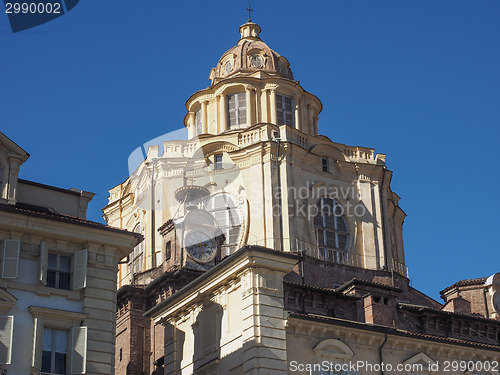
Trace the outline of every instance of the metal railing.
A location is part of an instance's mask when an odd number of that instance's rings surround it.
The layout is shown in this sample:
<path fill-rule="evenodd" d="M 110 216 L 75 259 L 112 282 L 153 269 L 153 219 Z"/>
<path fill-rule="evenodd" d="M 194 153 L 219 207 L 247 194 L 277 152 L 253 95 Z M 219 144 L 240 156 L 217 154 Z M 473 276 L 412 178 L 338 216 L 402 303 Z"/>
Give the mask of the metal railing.
<path fill-rule="evenodd" d="M 319 259 L 338 264 L 362 268 L 392 271 L 409 279 L 408 266 L 393 259 L 388 262 L 387 266 L 377 264 L 378 256 L 362 255 L 343 250 L 318 246 L 316 243 L 312 243 L 295 238 L 283 238 L 284 251 L 297 252 Z M 255 245 L 280 249 L 280 239 L 268 239 L 249 241 L 248 245 Z"/>
<path fill-rule="evenodd" d="M 355 267 L 370 269 L 392 271 L 409 279 L 408 266 L 393 259 L 387 263 L 387 266 L 383 265 L 379 265 L 378 260 L 376 256 L 362 255 L 342 250 L 318 246 L 317 244 L 308 242 L 295 238 L 283 238 L 284 251 L 297 252 L 318 259 L 324 260 L 332 263 L 345 265 Z M 282 241 L 278 238 L 267 238 L 258 240 L 248 241 L 246 244 L 266 247 L 275 249 L 279 249 Z M 130 267 L 122 267 L 122 276 L 119 281 L 119 286 L 132 284 L 133 279 L 133 275 L 130 271 Z"/>

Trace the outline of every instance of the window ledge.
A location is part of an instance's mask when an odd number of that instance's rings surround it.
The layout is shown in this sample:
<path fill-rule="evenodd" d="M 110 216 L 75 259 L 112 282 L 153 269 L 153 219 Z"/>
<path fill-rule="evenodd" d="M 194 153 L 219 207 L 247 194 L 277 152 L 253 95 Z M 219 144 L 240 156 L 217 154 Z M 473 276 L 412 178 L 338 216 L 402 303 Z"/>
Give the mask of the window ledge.
<path fill-rule="evenodd" d="M 33 317 L 42 319 L 45 323 L 55 328 L 60 328 L 67 329 L 80 325 L 81 322 L 88 317 L 88 314 L 74 312 L 70 311 L 53 309 L 44 307 L 31 306 L 27 309 L 33 316 Z"/>
<path fill-rule="evenodd" d="M 36 293 L 37 295 L 50 296 L 59 296 L 64 297 L 70 300 L 80 301 L 82 299 L 81 296 L 80 290 L 68 290 L 48 287 L 41 285 L 40 285 Z"/>

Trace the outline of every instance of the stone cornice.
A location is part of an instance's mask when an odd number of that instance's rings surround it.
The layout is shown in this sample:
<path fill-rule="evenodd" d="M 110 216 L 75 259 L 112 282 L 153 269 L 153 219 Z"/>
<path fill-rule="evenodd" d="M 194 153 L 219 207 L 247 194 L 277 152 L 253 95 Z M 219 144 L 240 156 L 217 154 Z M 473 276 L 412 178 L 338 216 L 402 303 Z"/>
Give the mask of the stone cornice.
<path fill-rule="evenodd" d="M 118 229 L 95 223 L 95 228 L 93 225 L 77 222 L 67 222 L 63 220 L 65 218 L 53 217 L 34 214 L 26 214 L 22 212 L 10 212 L 0 210 L 0 226 L 8 230 L 40 235 L 45 238 L 54 238 L 76 242 L 87 243 L 90 237 L 96 243 L 117 247 L 119 252 L 119 257 L 125 257 L 137 243 L 137 234 L 131 233 Z"/>
<path fill-rule="evenodd" d="M 212 86 L 198 91 L 191 95 L 187 100 L 185 104 L 186 109 L 189 110 L 191 102 L 199 97 L 206 95 L 208 96 L 217 94 L 225 86 L 236 84 L 250 84 L 263 86 L 267 84 L 274 84 L 279 85 L 292 86 L 300 90 L 300 93 L 307 96 L 317 104 L 318 108 L 318 113 L 322 111 L 323 106 L 319 98 L 302 88 L 299 81 L 292 81 L 286 78 L 270 76 L 265 78 L 259 78 L 248 76 L 237 76 L 225 79 L 218 82 Z"/>

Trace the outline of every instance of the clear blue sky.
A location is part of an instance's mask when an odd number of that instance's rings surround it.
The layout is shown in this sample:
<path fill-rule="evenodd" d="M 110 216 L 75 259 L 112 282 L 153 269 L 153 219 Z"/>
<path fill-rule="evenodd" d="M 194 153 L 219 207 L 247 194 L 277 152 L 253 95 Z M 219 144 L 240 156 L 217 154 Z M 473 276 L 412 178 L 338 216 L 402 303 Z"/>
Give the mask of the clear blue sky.
<path fill-rule="evenodd" d="M 267 1 L 252 1 L 253 20 L 261 25 L 263 41 L 290 61 L 295 77 L 304 88 L 322 99 L 324 107 L 319 123 L 320 132 L 337 142 L 374 147 L 377 152 L 388 154 L 387 164 L 394 172 L 392 187 L 402 198 L 400 204 L 408 215 L 404 225 L 406 255 L 413 286 L 438 299 L 438 291 L 460 279 L 486 276 L 500 271 L 498 234 L 500 221 L 499 187 L 500 89 L 500 0 L 426 0 L 412 1 L 390 0 Z M 222 54 L 239 40 L 238 27 L 247 20 L 247 1 L 83 0 L 68 14 L 34 29 L 12 34 L 2 4 L 0 13 L 1 73 L 0 89 L 1 130 L 32 155 L 20 171 L 23 178 L 62 187 L 74 187 L 95 192 L 88 215 L 89 219 L 102 222 L 100 209 L 107 203 L 107 190 L 127 178 L 127 157 L 136 147 L 153 138 L 181 127 L 185 111 L 184 102 L 192 93 L 209 85 L 208 75 Z"/>

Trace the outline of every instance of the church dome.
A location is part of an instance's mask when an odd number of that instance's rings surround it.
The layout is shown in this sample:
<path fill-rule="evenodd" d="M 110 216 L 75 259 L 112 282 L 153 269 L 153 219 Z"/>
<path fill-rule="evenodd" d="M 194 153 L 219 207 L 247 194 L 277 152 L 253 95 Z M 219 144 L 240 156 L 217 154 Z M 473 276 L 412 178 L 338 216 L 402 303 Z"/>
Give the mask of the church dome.
<path fill-rule="evenodd" d="M 249 75 L 253 75 L 257 72 L 262 72 L 270 76 L 277 76 L 293 80 L 293 75 L 288 60 L 271 49 L 261 40 L 259 34 L 262 28 L 257 24 L 250 21 L 242 25 L 239 30 L 241 37 L 237 45 L 225 52 L 218 62 L 216 67 L 212 69 L 210 77 L 214 83 L 224 79 L 236 76 Z"/>

